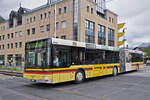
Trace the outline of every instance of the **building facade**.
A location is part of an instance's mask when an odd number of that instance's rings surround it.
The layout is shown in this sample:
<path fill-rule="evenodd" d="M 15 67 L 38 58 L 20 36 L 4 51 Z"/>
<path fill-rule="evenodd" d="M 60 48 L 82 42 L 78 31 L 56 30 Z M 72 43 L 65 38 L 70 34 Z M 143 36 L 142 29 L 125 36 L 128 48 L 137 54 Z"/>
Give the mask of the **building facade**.
<path fill-rule="evenodd" d="M 25 43 L 30 40 L 35 40 L 43 38 L 47 38 L 54 37 L 64 39 L 72 40 L 89 43 L 93 43 L 101 45 L 105 45 L 110 46 L 117 47 L 117 40 L 118 42 L 117 35 L 117 15 L 109 10 L 105 8 L 105 0 L 48 0 L 47 4 L 46 4 L 34 9 L 29 9 L 21 7 L 20 7 L 18 11 L 11 11 L 10 15 L 8 20 L 2 23 L 0 23 L 0 64 L 9 65 L 15 65 L 19 66 L 24 64 L 25 48 Z"/>

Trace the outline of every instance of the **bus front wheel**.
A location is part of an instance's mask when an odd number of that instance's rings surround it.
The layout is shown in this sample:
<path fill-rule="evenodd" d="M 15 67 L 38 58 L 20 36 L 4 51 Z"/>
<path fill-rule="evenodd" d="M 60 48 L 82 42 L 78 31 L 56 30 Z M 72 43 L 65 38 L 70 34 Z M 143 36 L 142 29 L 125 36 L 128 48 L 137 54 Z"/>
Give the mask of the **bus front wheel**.
<path fill-rule="evenodd" d="M 75 77 L 75 83 L 80 83 L 84 81 L 85 77 L 85 76 L 84 72 L 79 70 L 79 71 L 76 72 Z"/>

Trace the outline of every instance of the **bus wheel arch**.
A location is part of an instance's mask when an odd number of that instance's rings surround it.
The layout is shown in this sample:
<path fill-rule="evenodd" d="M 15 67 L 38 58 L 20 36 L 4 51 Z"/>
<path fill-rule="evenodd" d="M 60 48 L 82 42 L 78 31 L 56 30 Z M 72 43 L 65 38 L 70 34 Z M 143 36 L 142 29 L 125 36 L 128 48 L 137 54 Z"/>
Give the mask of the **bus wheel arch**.
<path fill-rule="evenodd" d="M 113 73 L 112 71 L 113 75 L 113 76 L 117 76 L 118 74 L 118 67 L 116 66 L 113 67 Z"/>
<path fill-rule="evenodd" d="M 84 69 L 80 68 L 79 70 L 78 68 L 75 74 L 75 83 L 80 83 L 84 81 L 86 77 Z"/>

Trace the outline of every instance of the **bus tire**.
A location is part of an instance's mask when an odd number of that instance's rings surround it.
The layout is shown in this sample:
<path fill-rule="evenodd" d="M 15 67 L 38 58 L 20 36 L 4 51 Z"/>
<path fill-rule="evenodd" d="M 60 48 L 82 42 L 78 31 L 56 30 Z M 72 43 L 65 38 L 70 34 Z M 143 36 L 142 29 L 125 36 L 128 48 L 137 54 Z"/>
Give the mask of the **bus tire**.
<path fill-rule="evenodd" d="M 113 76 L 117 76 L 118 75 L 118 71 L 117 67 L 114 67 L 113 70 Z"/>
<path fill-rule="evenodd" d="M 82 70 L 78 70 L 75 74 L 75 83 L 80 83 L 84 81 L 85 79 L 85 74 Z"/>
<path fill-rule="evenodd" d="M 139 69 L 139 65 L 137 63 L 136 67 L 136 71 L 140 70 Z"/>

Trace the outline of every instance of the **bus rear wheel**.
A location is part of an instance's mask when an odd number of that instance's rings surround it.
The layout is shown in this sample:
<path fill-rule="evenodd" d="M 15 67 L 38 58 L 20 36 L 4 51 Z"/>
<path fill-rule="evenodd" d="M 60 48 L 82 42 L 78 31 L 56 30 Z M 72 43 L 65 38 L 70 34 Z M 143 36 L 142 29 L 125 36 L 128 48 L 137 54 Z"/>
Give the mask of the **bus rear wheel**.
<path fill-rule="evenodd" d="M 113 70 L 113 76 L 117 76 L 118 72 L 118 71 L 117 67 L 114 67 Z"/>
<path fill-rule="evenodd" d="M 140 70 L 139 69 L 139 65 L 136 65 L 136 71 Z"/>
<path fill-rule="evenodd" d="M 75 83 L 80 83 L 84 81 L 85 80 L 85 76 L 84 72 L 79 70 L 79 71 L 76 72 L 75 77 Z"/>

